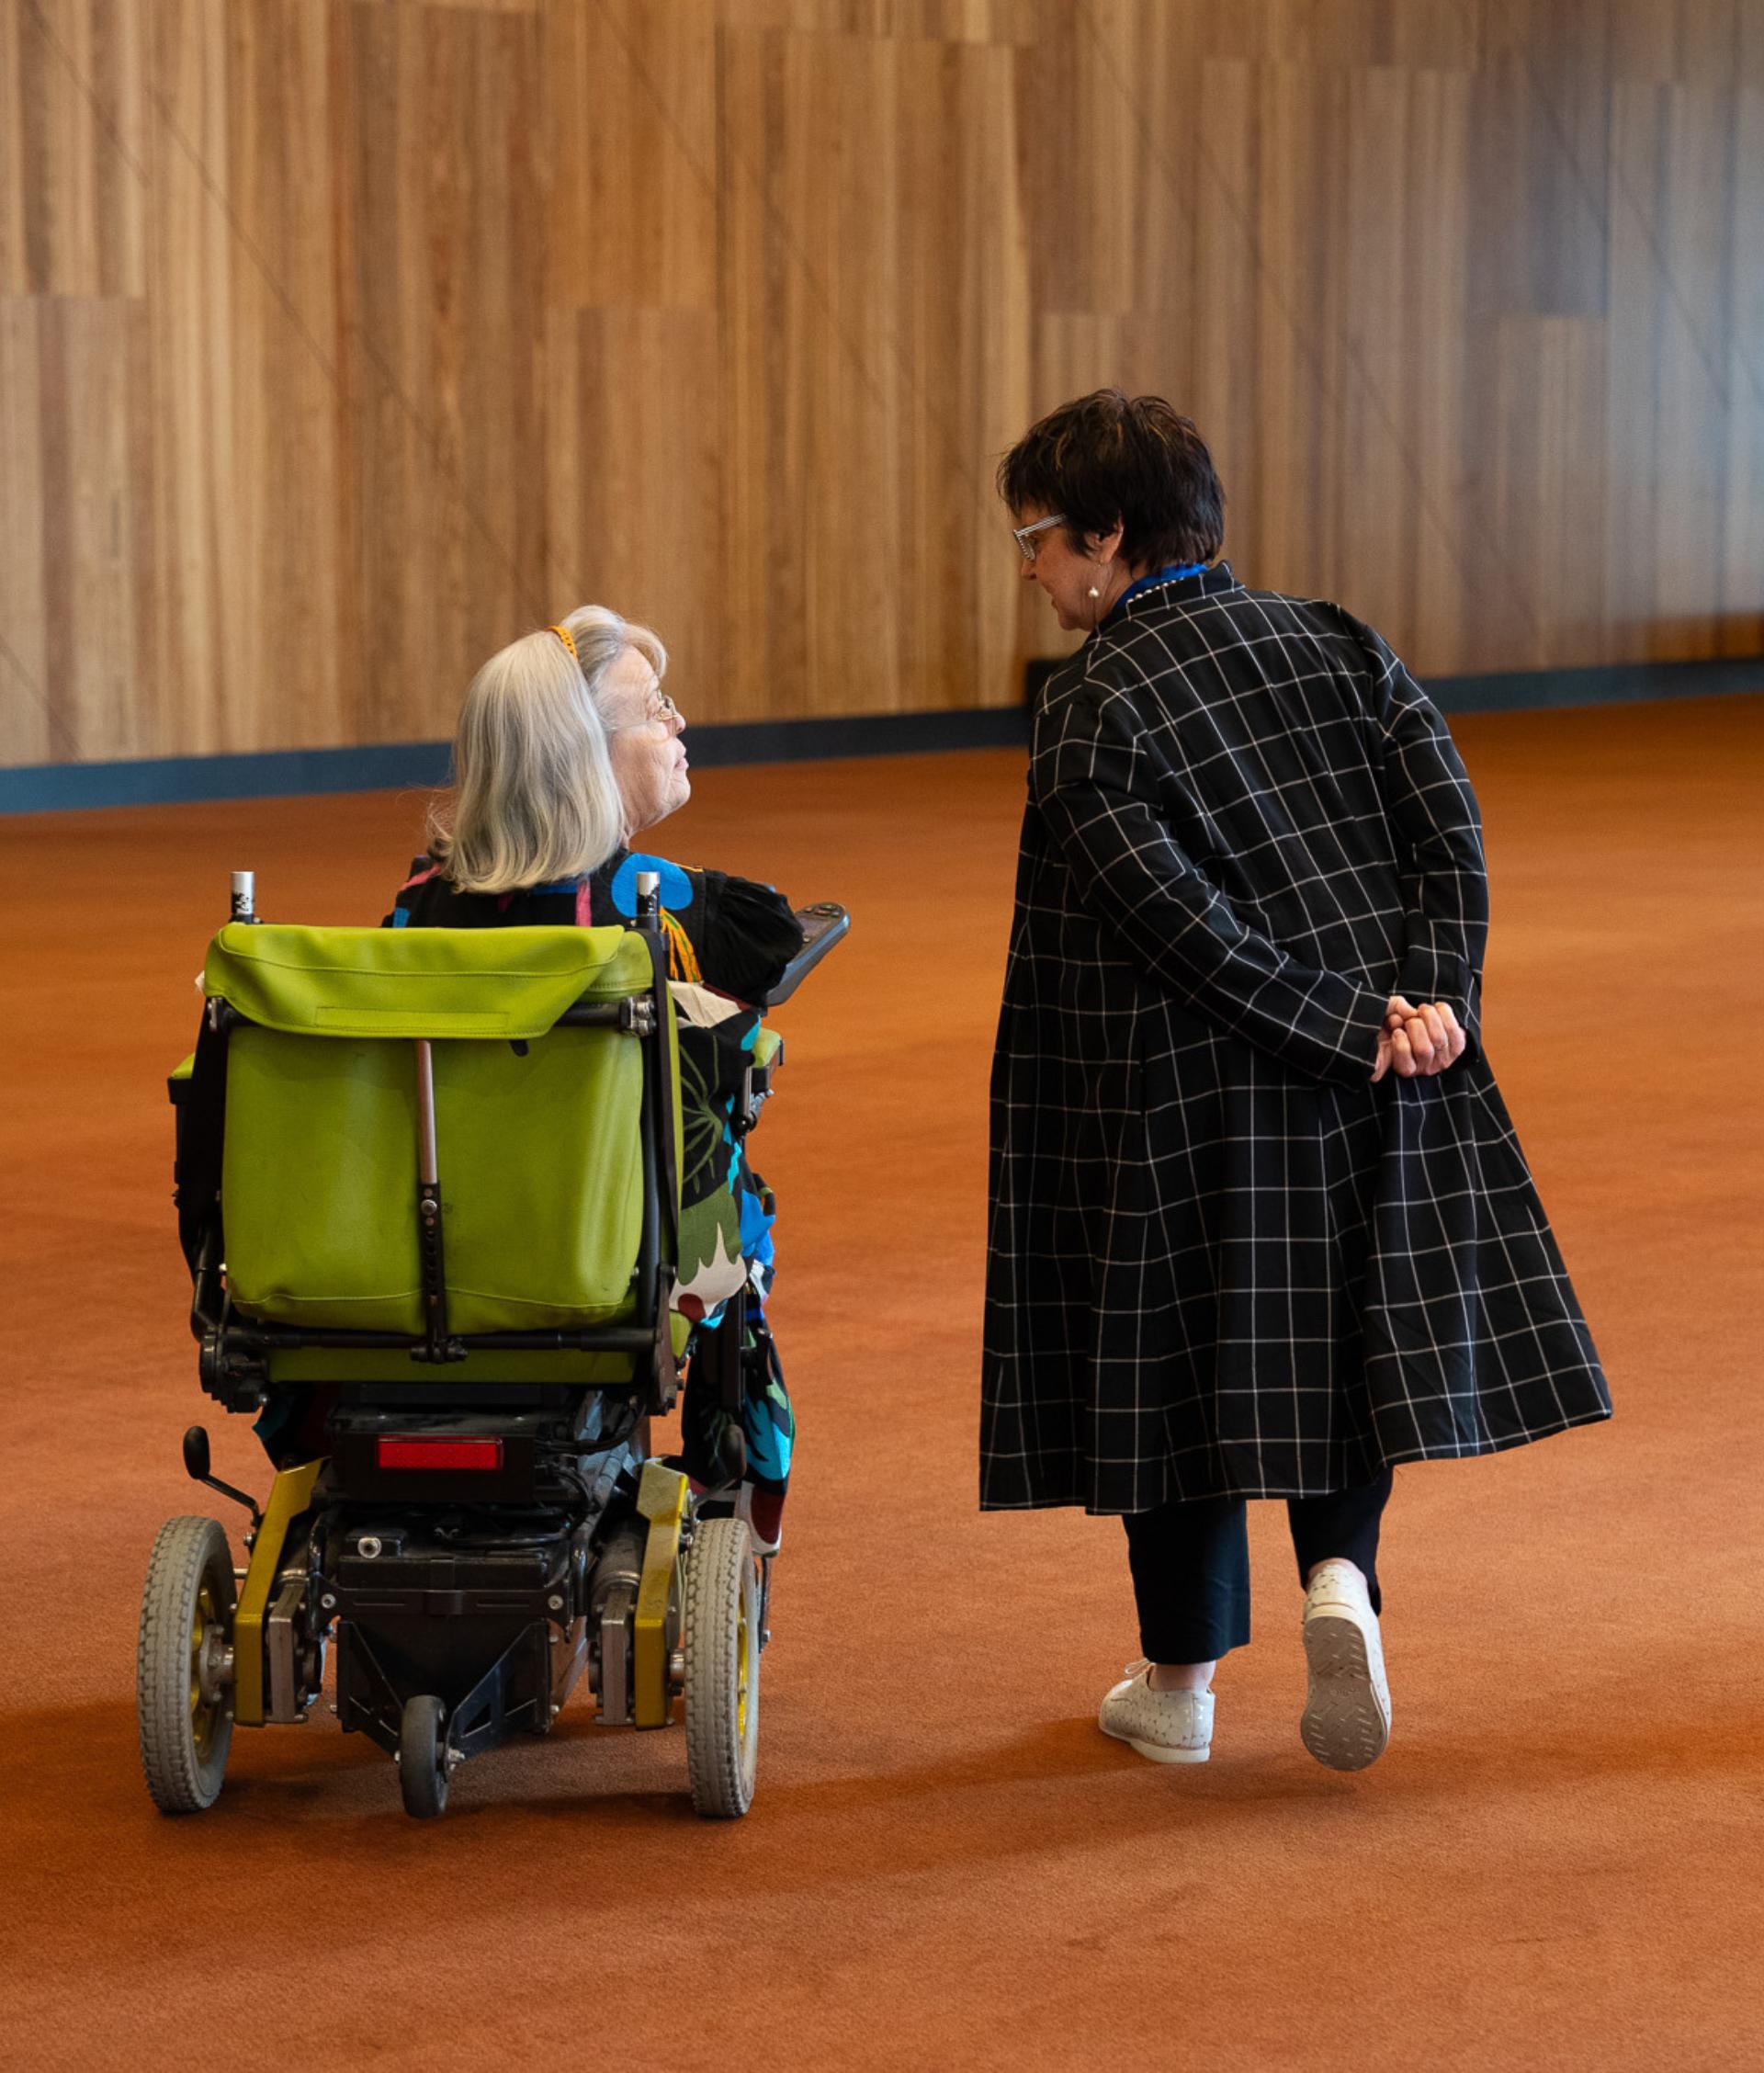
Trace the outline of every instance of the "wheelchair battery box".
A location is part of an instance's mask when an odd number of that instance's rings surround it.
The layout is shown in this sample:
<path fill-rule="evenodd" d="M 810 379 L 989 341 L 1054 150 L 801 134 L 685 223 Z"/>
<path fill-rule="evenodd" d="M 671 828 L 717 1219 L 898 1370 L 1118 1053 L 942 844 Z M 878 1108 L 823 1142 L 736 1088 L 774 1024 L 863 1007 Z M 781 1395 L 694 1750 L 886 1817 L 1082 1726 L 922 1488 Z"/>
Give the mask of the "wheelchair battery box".
<path fill-rule="evenodd" d="M 571 1548 L 562 1534 L 548 1544 L 529 1546 L 444 1546 L 389 1524 L 347 1528 L 334 1569 L 346 1615 L 376 1624 L 376 1615 L 544 1619 L 547 1595 L 561 1596 L 567 1591 L 571 1569 Z"/>

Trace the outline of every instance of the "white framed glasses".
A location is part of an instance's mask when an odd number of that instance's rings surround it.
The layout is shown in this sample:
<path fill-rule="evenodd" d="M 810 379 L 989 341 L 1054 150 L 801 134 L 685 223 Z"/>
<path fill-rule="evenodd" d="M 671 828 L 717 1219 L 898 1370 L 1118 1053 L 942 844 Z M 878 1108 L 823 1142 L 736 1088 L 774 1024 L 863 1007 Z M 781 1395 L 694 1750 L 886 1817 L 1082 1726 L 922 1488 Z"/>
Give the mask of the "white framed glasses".
<path fill-rule="evenodd" d="M 1040 536 L 1051 527 L 1066 523 L 1065 514 L 1054 514 L 1023 527 L 1013 528 L 1013 537 L 1024 560 L 1030 561 L 1035 560 L 1040 545 Z"/>

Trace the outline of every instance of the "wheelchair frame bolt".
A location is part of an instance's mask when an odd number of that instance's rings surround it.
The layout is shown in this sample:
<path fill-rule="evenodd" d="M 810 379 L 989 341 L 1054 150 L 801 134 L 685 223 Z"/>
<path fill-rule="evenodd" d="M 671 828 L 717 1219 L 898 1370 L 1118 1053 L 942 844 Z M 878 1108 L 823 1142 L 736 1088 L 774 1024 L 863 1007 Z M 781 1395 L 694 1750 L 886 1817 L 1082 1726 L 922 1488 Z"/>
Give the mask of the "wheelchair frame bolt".
<path fill-rule="evenodd" d="M 560 1611 L 563 1606 L 564 1601 L 561 1595 L 554 1593 L 548 1597 L 547 1601 L 548 1608 L 554 1612 Z"/>
<path fill-rule="evenodd" d="M 322 1608 L 328 1610 L 334 1609 L 337 1602 L 334 1595 L 327 1592 L 322 1595 L 320 1602 Z"/>

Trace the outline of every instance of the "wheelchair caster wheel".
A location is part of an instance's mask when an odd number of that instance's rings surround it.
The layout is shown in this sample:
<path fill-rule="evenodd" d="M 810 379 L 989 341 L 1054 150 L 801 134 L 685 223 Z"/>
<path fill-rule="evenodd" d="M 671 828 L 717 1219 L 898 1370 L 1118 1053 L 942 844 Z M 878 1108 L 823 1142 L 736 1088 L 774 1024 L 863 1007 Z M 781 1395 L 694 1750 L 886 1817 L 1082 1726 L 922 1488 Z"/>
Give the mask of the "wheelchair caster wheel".
<path fill-rule="evenodd" d="M 762 1616 L 760 1580 L 746 1522 L 734 1517 L 717 1517 L 700 1523 L 686 1559 L 684 1603 L 684 1692 L 688 1774 L 695 1810 L 707 1818 L 737 1818 L 749 1811 L 755 1787 L 759 1716 Z"/>
<path fill-rule="evenodd" d="M 402 1711 L 397 1756 L 401 1797 L 405 1812 L 415 1818 L 433 1818 L 444 1812 L 447 1799 L 450 1775 L 457 1762 L 447 1746 L 445 1711 L 438 1697 L 426 1694 L 408 1699 Z"/>
<path fill-rule="evenodd" d="M 168 1520 L 155 1541 L 145 1582 L 138 1647 L 138 1707 L 141 1756 L 150 1794 L 162 1813 L 175 1814 L 205 1810 L 220 1791 L 233 1728 L 232 1674 L 235 1588 L 231 1551 L 222 1527 L 210 1518 L 189 1516 Z"/>

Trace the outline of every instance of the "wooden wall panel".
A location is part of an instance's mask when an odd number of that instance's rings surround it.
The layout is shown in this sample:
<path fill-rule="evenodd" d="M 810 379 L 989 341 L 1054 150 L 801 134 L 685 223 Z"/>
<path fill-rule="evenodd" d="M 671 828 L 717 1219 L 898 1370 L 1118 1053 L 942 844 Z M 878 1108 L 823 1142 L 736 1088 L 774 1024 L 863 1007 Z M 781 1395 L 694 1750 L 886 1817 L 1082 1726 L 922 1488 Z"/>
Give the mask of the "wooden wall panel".
<path fill-rule="evenodd" d="M 1607 593 L 1612 617 L 1643 651 L 1718 651 L 1727 421 L 1736 403 L 1713 332 L 1721 333 L 1724 266 L 1719 231 L 1724 155 L 1698 133 L 1713 110 L 1709 91 L 1622 78 L 1613 86 L 1611 108 L 1612 204 L 1609 228 L 1612 305 L 1635 311 L 1639 321 L 1609 331 L 1606 514 Z"/>
<path fill-rule="evenodd" d="M 1747 17 L 1751 34 L 1737 77 L 1732 202 L 1733 252 L 1732 300 L 1725 336 L 1718 340 L 1729 398 L 1736 400 L 1725 414 L 1726 503 L 1722 531 L 1724 550 L 1723 600 L 1743 599 L 1757 590 L 1758 571 L 1764 570 L 1764 7 Z M 1761 629 L 1762 612 L 1749 622 L 1744 614 L 1724 616 L 1721 646 L 1728 653 L 1747 652 Z"/>
<path fill-rule="evenodd" d="M 717 99 L 717 7 L 713 0 L 617 0 L 584 6 L 580 0 L 547 0 L 544 16 L 543 105 L 548 129 L 549 196 L 546 217 L 550 250 L 543 292 L 549 307 L 713 308 L 716 300 L 718 189 Z"/>
<path fill-rule="evenodd" d="M 588 602 L 612 603 L 628 617 L 654 626 L 669 650 L 674 688 L 689 719 L 700 718 L 708 703 L 726 707 L 720 615 L 724 530 L 715 411 L 682 408 L 682 397 L 715 398 L 720 366 L 716 310 L 631 309 L 551 310 L 548 314 L 545 383 L 547 521 L 550 539 L 547 617 Z"/>
<path fill-rule="evenodd" d="M 48 589 L 44 576 L 46 515 L 40 347 L 40 304 L 33 299 L 0 295 L 0 479 L 8 515 L 17 515 L 0 557 L 0 764 L 23 765 L 72 758 L 80 747 L 67 718 L 49 698 Z"/>
<path fill-rule="evenodd" d="M 1012 701 L 1025 656 L 1060 644 L 1045 607 L 1023 587 L 990 482 L 999 455 L 1037 411 L 1105 380 L 1170 394 L 1213 440 L 1227 486 L 1227 552 L 1250 580 L 1341 597 L 1430 673 L 1754 651 L 1764 646 L 1764 9 L 1749 0 L 10 0 L 0 11 L 0 760 L 21 763 L 426 738 L 446 732 L 470 670 L 513 634 L 589 597 L 650 619 L 670 644 L 680 700 L 695 719 L 863 712 Z"/>
<path fill-rule="evenodd" d="M 441 733 L 476 663 L 548 614 L 544 320 L 547 245 L 540 21 L 533 12 L 379 6 L 336 11 L 337 33 L 347 38 L 332 64 L 343 72 L 349 255 L 341 326 L 353 403 L 348 495 L 358 532 L 358 738 L 381 742 Z"/>
<path fill-rule="evenodd" d="M 142 15 L 137 0 L 28 0 L 0 11 L 0 104 L 7 118 L 0 132 L 0 293 L 138 296 L 143 292 L 143 200 L 141 173 L 144 142 Z"/>
<path fill-rule="evenodd" d="M 151 340 L 151 388 L 142 426 L 143 466 L 126 481 L 130 499 L 153 513 L 156 563 L 140 572 L 154 596 L 155 641 L 140 658 L 138 691 L 178 751 L 202 753 L 351 740 L 356 659 L 339 640 L 349 531 L 339 466 L 344 412 L 337 367 L 336 141 L 330 127 L 329 45 L 322 19 L 298 0 L 268 0 L 243 11 L 218 0 L 170 0 L 156 11 L 149 92 L 155 118 L 145 187 L 151 228 L 149 287 L 140 309 Z"/>
<path fill-rule="evenodd" d="M 1024 423 L 1028 388 L 1026 252 L 1011 179 L 1013 76 L 1003 49 L 883 38 L 815 38 L 725 28 L 723 45 L 726 505 L 729 716 L 922 708 L 986 701 L 1016 653 L 1013 568 L 989 480 L 992 461 Z"/>
<path fill-rule="evenodd" d="M 142 466 L 147 370 L 145 309 L 140 302 L 109 297 L 46 300 L 40 314 L 38 394 L 42 418 L 44 644 L 48 682 L 59 689 L 56 706 L 74 740 L 115 742 L 123 756 L 149 753 L 156 730 L 157 702 L 139 679 L 135 657 L 151 650 L 153 599 L 144 578 L 154 563 L 151 506 L 126 493 Z"/>

